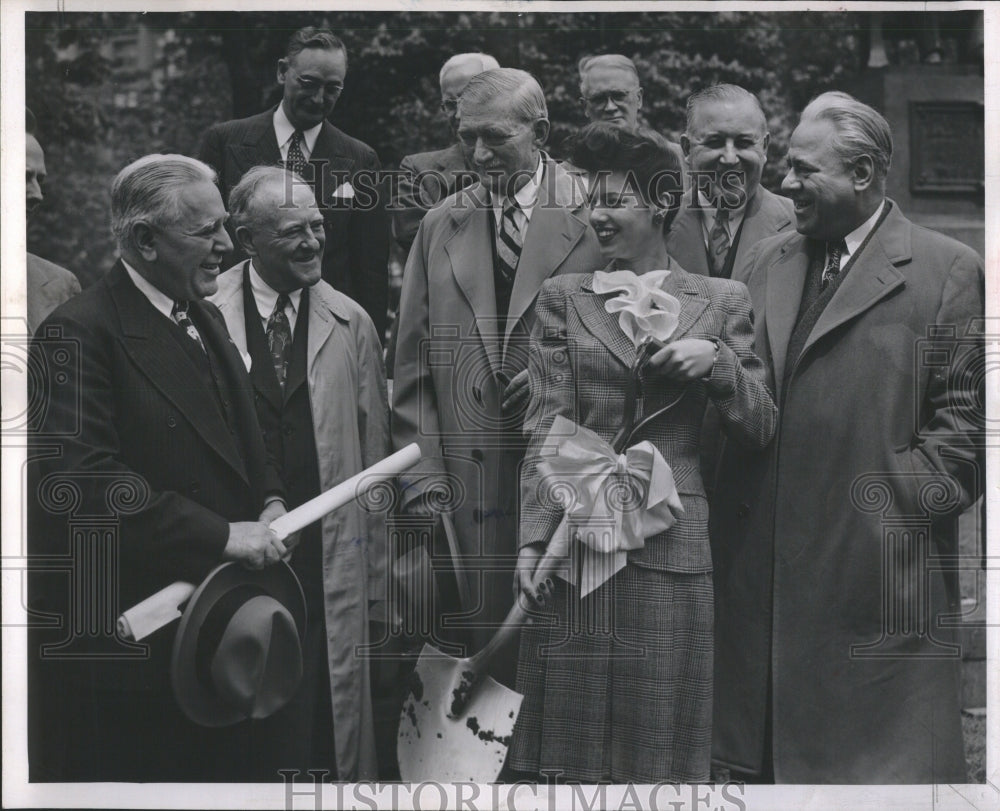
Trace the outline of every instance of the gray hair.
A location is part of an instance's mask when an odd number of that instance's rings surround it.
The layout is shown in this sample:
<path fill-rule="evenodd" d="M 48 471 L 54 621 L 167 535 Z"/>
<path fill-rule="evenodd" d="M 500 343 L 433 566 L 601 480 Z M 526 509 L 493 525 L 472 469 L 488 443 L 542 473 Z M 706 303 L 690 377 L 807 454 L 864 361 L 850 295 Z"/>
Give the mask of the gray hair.
<path fill-rule="evenodd" d="M 213 169 L 201 161 L 180 154 L 151 154 L 138 159 L 121 170 L 113 182 L 111 192 L 111 228 L 120 249 L 131 246 L 131 233 L 134 225 L 139 222 L 160 223 L 171 221 L 181 215 L 180 198 L 185 189 L 193 183 L 205 182 L 215 184 L 218 177 Z"/>
<path fill-rule="evenodd" d="M 537 80 L 528 72 L 511 68 L 500 68 L 483 72 L 472 78 L 461 95 L 460 111 L 474 105 L 484 105 L 499 100 L 505 101 L 511 113 L 524 122 L 531 124 L 539 120 L 548 120 L 547 108 L 543 92 Z"/>
<path fill-rule="evenodd" d="M 603 67 L 627 71 L 634 75 L 637 85 L 640 84 L 638 71 L 633 61 L 629 57 L 619 54 L 586 55 L 578 61 L 578 69 L 580 88 L 582 93 L 586 73 L 596 67 Z"/>
<path fill-rule="evenodd" d="M 713 102 L 731 102 L 750 101 L 760 114 L 763 130 L 767 131 L 767 118 L 757 96 L 744 88 L 735 84 L 719 83 L 702 89 L 690 95 L 686 104 L 686 131 L 690 134 L 692 123 L 698 105 Z"/>
<path fill-rule="evenodd" d="M 893 147 L 891 129 L 887 121 L 878 111 L 846 93 L 839 91 L 831 91 L 816 96 L 802 111 L 800 122 L 809 118 L 830 121 L 837 130 L 831 145 L 844 163 L 849 164 L 866 155 L 872 159 L 876 181 L 885 181 L 890 165 Z"/>
<path fill-rule="evenodd" d="M 231 223 L 234 229 L 245 226 L 250 228 L 260 219 L 256 204 L 261 188 L 272 183 L 280 183 L 282 188 L 286 190 L 288 199 L 291 199 L 291 191 L 297 183 L 311 189 L 305 179 L 299 174 L 280 166 L 257 166 L 247 171 L 230 193 L 228 210 Z"/>
<path fill-rule="evenodd" d="M 477 64 L 479 68 L 477 73 L 497 69 L 501 66 L 493 56 L 477 52 L 467 53 L 455 54 L 446 61 L 439 72 L 439 85 L 441 83 L 448 72 L 467 63 L 473 63 Z"/>

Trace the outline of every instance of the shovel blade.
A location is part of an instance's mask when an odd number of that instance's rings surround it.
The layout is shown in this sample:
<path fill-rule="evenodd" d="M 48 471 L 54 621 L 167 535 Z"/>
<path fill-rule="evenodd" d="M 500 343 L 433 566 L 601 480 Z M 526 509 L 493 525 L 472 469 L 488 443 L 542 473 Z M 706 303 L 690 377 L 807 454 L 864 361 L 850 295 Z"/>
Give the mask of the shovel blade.
<path fill-rule="evenodd" d="M 397 753 L 401 779 L 406 782 L 434 781 L 488 783 L 496 780 L 502 768 L 523 697 L 485 675 L 477 685 L 462 716 L 456 720 L 448 717 L 456 688 L 470 660 L 449 657 L 430 644 L 425 644 L 411 678 L 410 691 L 403 705 L 397 742 Z"/>

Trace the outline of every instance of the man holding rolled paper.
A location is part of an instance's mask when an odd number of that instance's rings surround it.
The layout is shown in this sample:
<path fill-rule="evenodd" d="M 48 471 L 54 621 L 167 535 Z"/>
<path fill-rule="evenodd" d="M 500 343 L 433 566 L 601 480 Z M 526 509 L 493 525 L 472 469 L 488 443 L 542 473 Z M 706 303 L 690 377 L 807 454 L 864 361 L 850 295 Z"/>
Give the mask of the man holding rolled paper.
<path fill-rule="evenodd" d="M 262 438 L 244 361 L 227 334 L 217 309 L 201 300 L 216 291 L 220 259 L 232 247 L 214 171 L 201 162 L 179 155 L 147 155 L 121 170 L 111 189 L 111 219 L 121 258 L 97 284 L 58 308 L 41 324 L 32 346 L 32 413 L 28 473 L 28 544 L 34 570 L 28 595 L 34 612 L 29 660 L 30 779 L 34 781 L 225 781 L 251 779 L 245 722 L 217 729 L 195 725 L 177 706 L 171 687 L 169 662 L 176 623 L 158 631 L 141 644 L 127 641 L 114 627 L 117 614 L 176 581 L 199 583 L 220 563 L 235 560 L 252 569 L 265 569 L 289 554 L 291 548 L 268 529 L 269 522 L 286 511 L 276 460 Z"/>
<path fill-rule="evenodd" d="M 381 460 L 389 452 L 387 392 L 379 338 L 371 318 L 359 304 L 321 280 L 325 239 L 323 214 L 303 179 L 282 167 L 257 167 L 249 171 L 230 192 L 231 227 L 248 258 L 222 274 L 214 299 L 239 351 L 249 358 L 254 401 L 265 436 L 277 443 L 290 506 L 298 505 Z M 303 650 L 303 680 L 289 705 L 261 723 L 255 757 L 263 780 L 280 780 L 279 769 L 324 770 L 342 782 L 377 778 L 369 662 L 361 648 L 368 643 L 368 604 L 385 598 L 385 514 L 376 491 L 306 528 L 290 562 L 305 591 L 308 618 Z"/>

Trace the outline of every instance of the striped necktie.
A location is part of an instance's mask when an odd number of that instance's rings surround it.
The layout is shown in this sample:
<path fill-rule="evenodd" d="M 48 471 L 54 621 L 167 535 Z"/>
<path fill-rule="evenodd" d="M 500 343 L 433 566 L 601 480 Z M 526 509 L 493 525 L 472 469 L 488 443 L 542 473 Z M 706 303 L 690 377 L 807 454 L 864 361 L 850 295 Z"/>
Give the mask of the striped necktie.
<path fill-rule="evenodd" d="M 730 211 L 721 207 L 716 210 L 713 226 L 709 235 L 709 253 L 711 261 L 711 274 L 714 278 L 723 275 L 729 250 L 731 244 L 727 226 L 729 221 Z"/>
<path fill-rule="evenodd" d="M 297 129 L 293 134 L 288 149 L 285 164 L 286 168 L 303 176 L 307 163 L 301 148 L 304 138 L 303 133 Z"/>
<path fill-rule="evenodd" d="M 188 313 L 189 302 L 185 301 L 176 301 L 172 309 L 172 316 L 175 322 L 184 329 L 187 336 L 195 342 L 204 353 L 206 351 L 199 333 Z"/>
<path fill-rule="evenodd" d="M 499 232 L 497 242 L 497 252 L 499 263 L 498 269 L 505 281 L 509 284 L 513 282 L 522 248 L 523 238 L 514 215 L 520 209 L 514 200 L 504 199 Z"/>

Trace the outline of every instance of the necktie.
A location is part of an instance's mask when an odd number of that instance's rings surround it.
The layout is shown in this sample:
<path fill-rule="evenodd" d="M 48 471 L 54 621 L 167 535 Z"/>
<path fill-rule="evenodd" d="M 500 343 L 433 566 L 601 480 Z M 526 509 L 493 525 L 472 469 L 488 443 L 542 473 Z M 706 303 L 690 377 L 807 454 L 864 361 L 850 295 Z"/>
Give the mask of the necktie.
<path fill-rule="evenodd" d="M 711 275 L 715 277 L 723 275 L 730 244 L 730 239 L 727 228 L 730 212 L 726 209 L 720 207 L 716 211 L 713 226 L 709 235 L 709 253 L 711 261 Z"/>
<path fill-rule="evenodd" d="M 509 284 L 513 282 L 522 247 L 523 239 L 514 214 L 518 209 L 517 202 L 505 198 L 503 205 L 500 227 L 497 243 L 497 251 L 499 262 L 499 270 L 505 281 Z"/>
<path fill-rule="evenodd" d="M 185 301 L 179 301 L 174 303 L 172 311 L 172 316 L 176 323 L 184 329 L 188 337 L 192 339 L 204 353 L 205 350 L 204 345 L 200 336 L 188 313 L 189 302 Z"/>
<path fill-rule="evenodd" d="M 287 294 L 282 293 L 278 297 L 275 308 L 267 322 L 266 329 L 266 336 L 276 376 L 283 392 L 284 390 L 287 372 L 289 350 L 292 339 L 290 324 L 284 308 L 291 303 Z"/>
<path fill-rule="evenodd" d="M 287 152 L 287 158 L 285 164 L 286 168 L 303 176 L 307 163 L 301 148 L 304 136 L 301 131 L 296 130 L 293 134 Z"/>
<path fill-rule="evenodd" d="M 846 251 L 846 244 L 843 239 L 836 243 L 827 243 L 827 261 L 822 275 L 821 288 L 824 289 L 840 274 L 840 262 L 841 258 Z"/>

